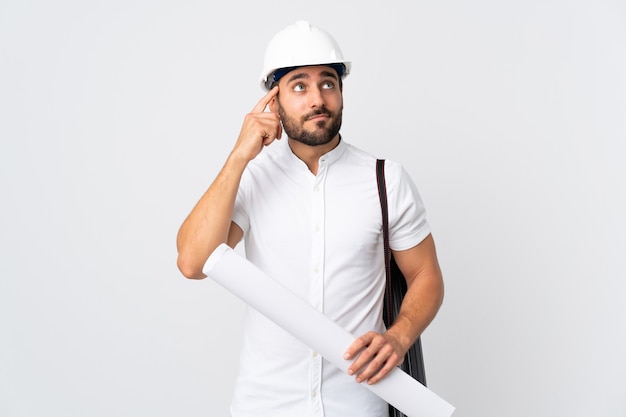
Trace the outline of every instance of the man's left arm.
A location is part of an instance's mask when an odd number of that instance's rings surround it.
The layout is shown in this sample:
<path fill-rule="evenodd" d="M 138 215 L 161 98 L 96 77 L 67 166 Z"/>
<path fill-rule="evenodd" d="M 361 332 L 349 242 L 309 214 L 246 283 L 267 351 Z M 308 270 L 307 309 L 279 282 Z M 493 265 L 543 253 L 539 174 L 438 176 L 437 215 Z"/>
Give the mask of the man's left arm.
<path fill-rule="evenodd" d="M 355 359 L 348 369 L 349 375 L 356 375 L 356 382 L 367 381 L 368 384 L 374 384 L 380 380 L 403 361 L 405 354 L 434 318 L 443 300 L 444 288 L 442 276 L 438 261 L 433 237 L 429 234 L 421 243 L 410 249 L 402 251 L 393 251 L 394 257 L 407 282 L 407 292 L 403 300 L 400 311 L 394 323 L 383 335 L 372 331 L 365 334 L 356 339 L 348 348 L 345 353 L 345 359 Z"/>

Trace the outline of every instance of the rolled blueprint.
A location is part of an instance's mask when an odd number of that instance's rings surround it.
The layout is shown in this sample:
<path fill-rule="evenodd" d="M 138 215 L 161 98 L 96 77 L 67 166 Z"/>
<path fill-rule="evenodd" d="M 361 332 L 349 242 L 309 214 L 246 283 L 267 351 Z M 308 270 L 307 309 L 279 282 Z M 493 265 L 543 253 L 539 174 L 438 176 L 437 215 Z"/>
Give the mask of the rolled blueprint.
<path fill-rule="evenodd" d="M 253 264 L 226 245 L 222 243 L 210 256 L 205 264 L 203 272 L 252 307 L 264 315 L 322 356 L 345 373 L 351 361 L 343 359 L 343 352 L 354 341 L 355 337 L 282 285 L 270 277 Z M 384 379 L 373 385 L 361 384 L 409 417 L 451 417 L 455 408 L 399 368 L 394 368 Z"/>

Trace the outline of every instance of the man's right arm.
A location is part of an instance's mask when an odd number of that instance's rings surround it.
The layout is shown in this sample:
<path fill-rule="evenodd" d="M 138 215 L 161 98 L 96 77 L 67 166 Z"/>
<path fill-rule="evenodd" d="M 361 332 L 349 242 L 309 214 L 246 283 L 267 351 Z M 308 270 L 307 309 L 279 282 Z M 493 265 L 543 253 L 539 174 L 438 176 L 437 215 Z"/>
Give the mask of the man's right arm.
<path fill-rule="evenodd" d="M 202 269 L 207 259 L 217 246 L 225 242 L 233 248 L 243 237 L 243 231 L 231 220 L 241 178 L 248 162 L 255 158 L 261 150 L 283 134 L 278 114 L 264 111 L 279 90 L 276 86 L 263 97 L 246 117 L 236 144 L 219 174 L 192 210 L 180 227 L 177 238 L 178 259 L 176 264 L 186 278 L 201 279 L 205 277 Z"/>

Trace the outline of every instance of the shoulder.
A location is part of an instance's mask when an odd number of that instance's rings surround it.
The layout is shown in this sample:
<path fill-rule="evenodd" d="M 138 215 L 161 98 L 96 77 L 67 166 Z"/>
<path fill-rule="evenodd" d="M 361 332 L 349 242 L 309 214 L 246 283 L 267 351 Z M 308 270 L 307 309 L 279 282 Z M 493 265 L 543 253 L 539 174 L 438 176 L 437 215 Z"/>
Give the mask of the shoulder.
<path fill-rule="evenodd" d="M 402 198 L 402 196 L 409 197 L 412 199 L 421 199 L 416 183 L 402 164 L 398 161 L 386 159 L 384 171 L 385 181 L 387 192 L 390 197 L 395 196 L 398 198 Z"/>
<path fill-rule="evenodd" d="M 410 178 L 407 173 L 402 164 L 394 160 L 387 159 L 385 162 L 385 173 L 386 177 L 391 181 L 402 181 Z"/>
<path fill-rule="evenodd" d="M 379 158 L 384 160 L 384 174 L 386 183 L 388 188 L 399 182 L 410 180 L 406 171 L 400 162 L 395 161 L 397 160 Z"/>
<path fill-rule="evenodd" d="M 364 164 L 371 165 L 375 164 L 377 159 L 383 159 L 385 162 L 385 171 L 388 171 L 395 175 L 403 170 L 401 163 L 391 159 L 386 159 L 375 155 L 371 153 L 348 142 L 345 143 L 346 150 L 346 154 L 351 160 L 356 161 L 362 161 Z"/>
<path fill-rule="evenodd" d="M 350 170 L 350 174 L 359 176 L 370 172 L 375 176 L 376 168 L 376 161 L 380 159 L 384 160 L 384 168 L 385 180 L 388 188 L 395 188 L 395 184 L 412 181 L 401 163 L 391 159 L 380 158 L 369 152 L 347 142 L 344 143 L 345 151 L 342 158 L 344 166 Z"/>
<path fill-rule="evenodd" d="M 342 160 L 347 164 L 353 166 L 361 167 L 365 168 L 369 170 L 374 170 L 376 165 L 376 161 L 378 158 L 371 153 L 356 146 L 346 141 L 343 145 L 345 149 Z"/>
<path fill-rule="evenodd" d="M 247 179 L 251 177 L 261 177 L 269 175 L 277 169 L 287 166 L 286 159 L 285 145 L 286 141 L 280 140 L 263 149 L 254 159 L 249 162 L 244 172 L 243 179 Z"/>

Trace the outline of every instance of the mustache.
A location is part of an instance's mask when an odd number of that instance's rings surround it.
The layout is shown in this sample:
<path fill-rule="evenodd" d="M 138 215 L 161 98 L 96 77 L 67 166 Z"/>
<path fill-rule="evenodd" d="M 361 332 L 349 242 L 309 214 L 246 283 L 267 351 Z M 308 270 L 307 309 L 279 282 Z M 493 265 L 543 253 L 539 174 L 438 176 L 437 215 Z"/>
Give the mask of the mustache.
<path fill-rule="evenodd" d="M 332 114 L 326 110 L 320 109 L 318 110 L 316 110 L 304 116 L 304 119 L 307 120 L 313 117 L 320 115 L 325 115 L 329 117 L 332 117 Z"/>

